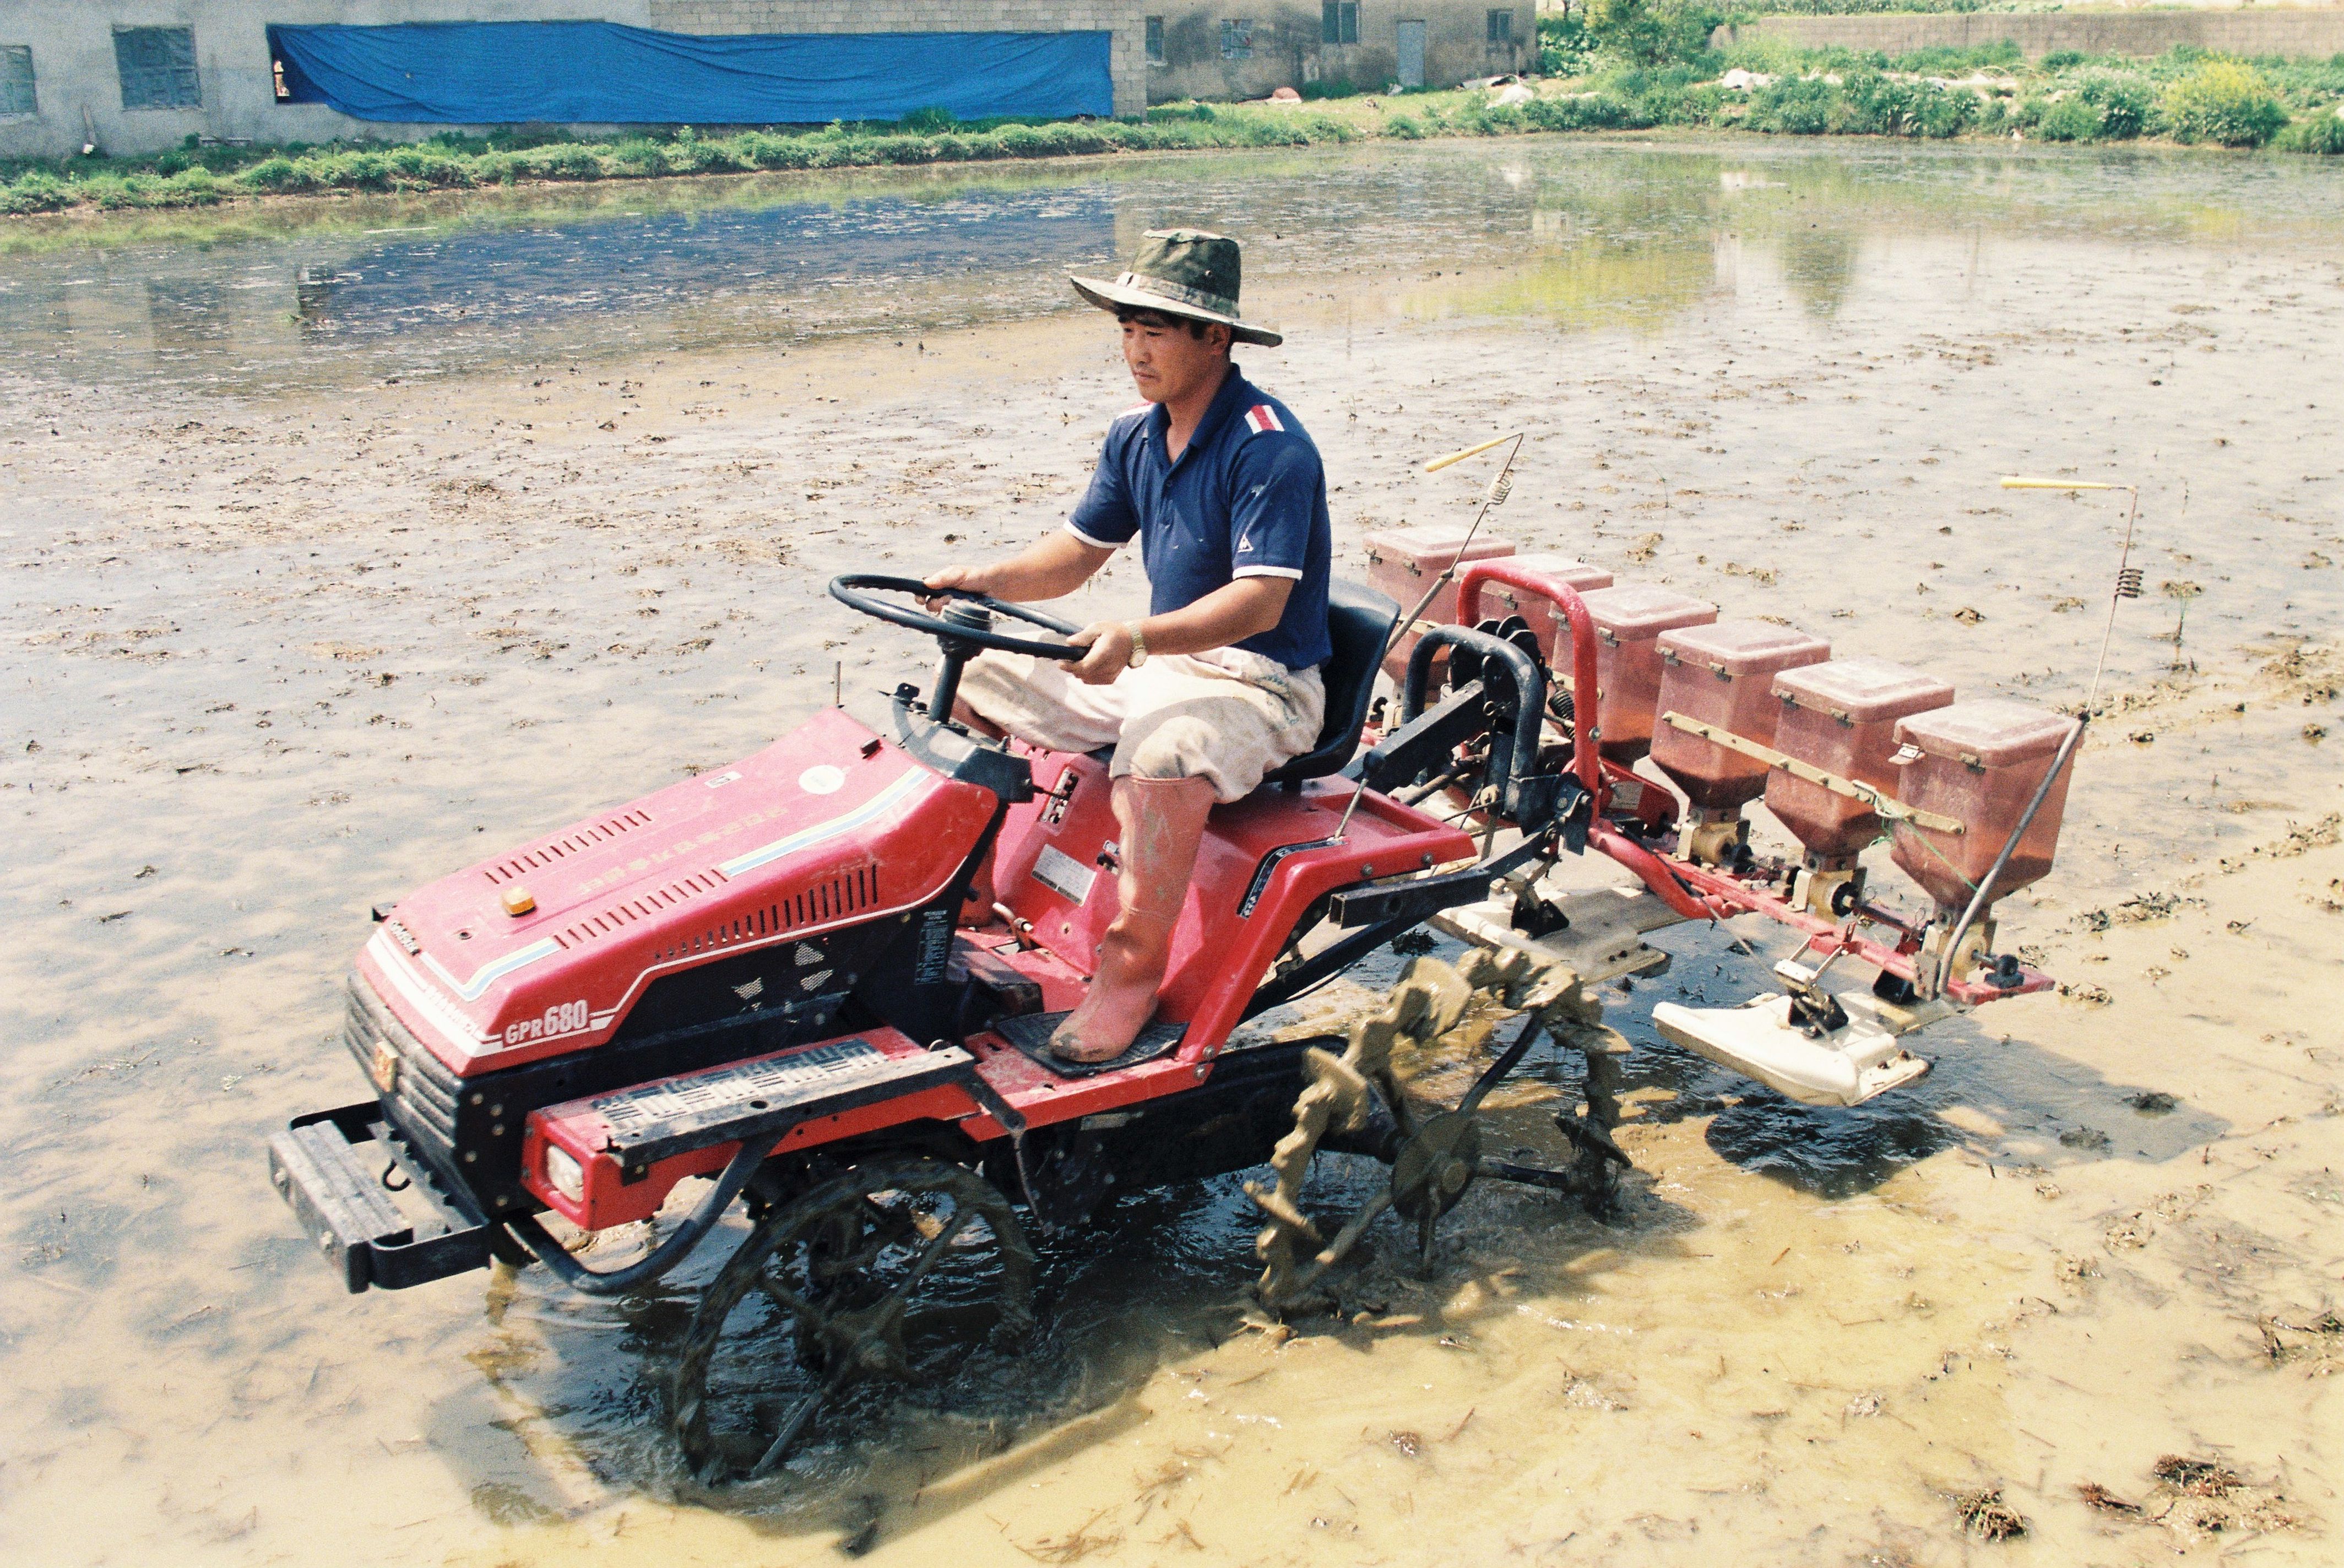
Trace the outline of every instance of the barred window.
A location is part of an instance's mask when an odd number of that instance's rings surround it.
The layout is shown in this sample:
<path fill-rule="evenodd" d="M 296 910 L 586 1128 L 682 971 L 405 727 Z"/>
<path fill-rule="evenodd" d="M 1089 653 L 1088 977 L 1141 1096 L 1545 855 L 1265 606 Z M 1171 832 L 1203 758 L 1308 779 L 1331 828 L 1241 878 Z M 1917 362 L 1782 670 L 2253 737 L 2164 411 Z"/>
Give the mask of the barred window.
<path fill-rule="evenodd" d="M 1162 65 L 1166 63 L 1164 26 L 1164 18 L 1161 15 L 1146 16 L 1145 23 L 1146 57 L 1149 64 Z"/>
<path fill-rule="evenodd" d="M 32 116 L 37 113 L 35 86 L 30 46 L 0 46 L 0 116 Z"/>
<path fill-rule="evenodd" d="M 1252 57 L 1252 36 L 1254 23 L 1250 18 L 1223 19 L 1221 25 L 1221 55 L 1224 59 L 1239 60 Z"/>
<path fill-rule="evenodd" d="M 1322 8 L 1322 43 L 1338 45 L 1357 43 L 1359 38 L 1359 5 L 1356 0 L 1325 0 Z"/>
<path fill-rule="evenodd" d="M 124 109 L 128 110 L 201 107 L 202 100 L 191 29 L 183 27 L 117 27 L 113 34 Z"/>
<path fill-rule="evenodd" d="M 1489 9 L 1487 13 L 1487 41 L 1492 45 L 1510 45 L 1514 41 L 1513 24 L 1513 11 L 1510 9 Z"/>

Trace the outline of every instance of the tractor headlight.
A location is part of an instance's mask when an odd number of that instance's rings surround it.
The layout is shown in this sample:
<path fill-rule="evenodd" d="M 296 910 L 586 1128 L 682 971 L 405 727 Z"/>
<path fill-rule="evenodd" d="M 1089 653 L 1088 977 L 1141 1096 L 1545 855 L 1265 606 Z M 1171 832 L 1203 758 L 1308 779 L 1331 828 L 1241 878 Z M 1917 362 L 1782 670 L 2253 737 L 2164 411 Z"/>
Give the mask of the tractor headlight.
<path fill-rule="evenodd" d="M 562 1196 L 573 1201 L 582 1201 L 584 1191 L 584 1172 L 577 1158 L 560 1146 L 549 1143 L 546 1147 L 544 1175 L 550 1185 Z"/>

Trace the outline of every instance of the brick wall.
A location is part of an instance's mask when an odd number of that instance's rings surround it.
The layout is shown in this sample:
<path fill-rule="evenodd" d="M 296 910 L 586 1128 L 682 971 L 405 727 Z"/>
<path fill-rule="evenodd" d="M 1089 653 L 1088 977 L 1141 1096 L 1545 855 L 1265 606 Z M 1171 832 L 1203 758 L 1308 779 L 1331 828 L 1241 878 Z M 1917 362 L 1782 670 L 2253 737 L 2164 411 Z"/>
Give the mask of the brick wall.
<path fill-rule="evenodd" d="M 813 33 L 1107 31 L 1112 34 L 1111 56 L 1115 114 L 1121 116 L 1143 113 L 1147 101 L 1147 68 L 1140 0 L 648 0 L 651 27 L 701 35 Z"/>
<path fill-rule="evenodd" d="M 2094 55 L 2156 56 L 2183 44 L 2222 54 L 2324 58 L 2344 51 L 2344 8 L 2257 8 L 2238 10 L 1936 14 L 1767 17 L 1737 27 L 1721 26 L 1712 37 L 1715 46 L 1764 38 L 1807 47 L 1834 47 L 1896 54 L 1939 46 L 1970 48 L 2011 40 L 2031 58 L 2066 49 Z"/>

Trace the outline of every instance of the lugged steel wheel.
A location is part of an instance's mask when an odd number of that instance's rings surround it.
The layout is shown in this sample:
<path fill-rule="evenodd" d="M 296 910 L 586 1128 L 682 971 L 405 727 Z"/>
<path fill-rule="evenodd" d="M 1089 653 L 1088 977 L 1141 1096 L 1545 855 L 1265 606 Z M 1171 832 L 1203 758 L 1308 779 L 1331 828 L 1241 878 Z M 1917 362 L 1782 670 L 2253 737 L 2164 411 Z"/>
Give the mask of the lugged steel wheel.
<path fill-rule="evenodd" d="M 1589 1030 L 1581 1039 L 1585 1065 L 1583 1116 L 1557 1112 L 1555 1125 L 1573 1144 L 1575 1189 L 1591 1217 L 1608 1220 L 1620 1207 L 1620 1172 L 1632 1163 L 1612 1135 L 1622 1120 L 1620 1096 L 1623 1081 L 1624 1043 L 1614 1037 L 1607 1040 Z"/>
<path fill-rule="evenodd" d="M 1255 1248 L 1265 1265 L 1254 1295 L 1273 1314 L 1325 1305 L 1318 1282 L 1350 1254 L 1372 1222 L 1394 1209 L 1415 1228 L 1420 1268 L 1431 1265 L 1438 1221 L 1456 1206 L 1477 1174 L 1577 1194 L 1599 1218 L 1616 1205 L 1617 1168 L 1630 1163 L 1610 1134 L 1618 1120 L 1619 1055 L 1627 1042 L 1601 1025 L 1601 1003 L 1573 972 L 1521 952 L 1475 948 L 1455 967 L 1430 956 L 1413 960 L 1379 1010 L 1355 1022 L 1340 1057 L 1315 1047 L 1304 1055 L 1305 1087 L 1295 1106 L 1296 1126 L 1272 1151 L 1276 1184 L 1248 1183 L 1246 1189 L 1266 1218 Z M 1582 1051 L 1588 1067 L 1586 1116 L 1555 1118 L 1575 1151 L 1571 1168 L 1557 1170 L 1484 1158 L 1475 1117 L 1483 1098 L 1521 1061 L 1540 1031 Z M 1478 994 L 1526 1017 L 1525 1027 L 1480 1076 L 1456 1108 L 1427 1114 L 1412 1105 L 1392 1061 L 1396 1047 L 1424 1047 L 1458 1025 Z M 1321 1141 L 1329 1133 L 1357 1134 L 1372 1120 L 1375 1101 L 1380 1101 L 1391 1124 L 1391 1179 L 1329 1238 L 1300 1208 L 1301 1190 Z"/>
<path fill-rule="evenodd" d="M 1012 1344 L 1030 1329 L 1033 1252 L 1005 1198 L 982 1177 L 940 1159 L 900 1156 L 861 1165 L 758 1217 L 748 1237 L 708 1286 L 687 1332 L 674 1385 L 671 1421 L 686 1461 L 703 1482 L 759 1478 L 784 1462 L 822 1405 L 856 1381 L 935 1382 L 948 1379 L 981 1344 Z"/>

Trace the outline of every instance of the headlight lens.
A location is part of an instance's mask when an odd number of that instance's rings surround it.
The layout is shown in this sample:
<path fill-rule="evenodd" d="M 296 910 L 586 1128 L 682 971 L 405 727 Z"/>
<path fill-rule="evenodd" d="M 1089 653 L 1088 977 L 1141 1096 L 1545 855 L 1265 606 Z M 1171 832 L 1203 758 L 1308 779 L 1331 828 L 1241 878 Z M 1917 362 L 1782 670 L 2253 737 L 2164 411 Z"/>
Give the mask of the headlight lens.
<path fill-rule="evenodd" d="M 543 1173 L 551 1186 L 562 1196 L 573 1201 L 582 1201 L 584 1190 L 583 1169 L 576 1158 L 560 1146 L 549 1143 L 546 1147 Z"/>

